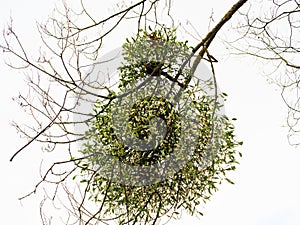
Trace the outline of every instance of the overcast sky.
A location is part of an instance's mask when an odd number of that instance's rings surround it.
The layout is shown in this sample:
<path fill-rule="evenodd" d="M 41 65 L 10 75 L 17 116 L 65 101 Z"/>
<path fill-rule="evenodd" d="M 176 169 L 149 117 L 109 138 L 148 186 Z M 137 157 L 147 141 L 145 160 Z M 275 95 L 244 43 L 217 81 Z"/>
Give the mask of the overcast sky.
<path fill-rule="evenodd" d="M 192 222 L 203 225 L 267 225 L 299 225 L 300 221 L 300 149 L 297 150 L 289 146 L 286 138 L 287 129 L 283 127 L 287 110 L 280 97 L 280 92 L 273 86 L 268 83 L 266 78 L 262 76 L 262 66 L 254 66 L 253 62 L 246 58 L 229 57 L 222 54 L 222 46 L 217 45 L 212 53 L 219 61 L 217 68 L 217 75 L 219 87 L 229 95 L 226 105 L 227 116 L 239 118 L 235 125 L 239 139 L 244 141 L 242 148 L 243 157 L 236 171 L 229 175 L 236 185 L 223 184 L 220 189 L 204 207 L 204 216 L 200 220 L 185 216 L 181 220 L 172 222 L 169 224 L 188 224 Z M 0 69 L 1 73 L 0 80 L 2 86 L 0 90 L 1 113 L 0 122 L 1 139 L 2 143 L 0 163 L 1 190 L 0 194 L 1 220 L 3 224 L 41 224 L 39 216 L 39 206 L 40 196 L 34 196 L 21 202 L 16 199 L 31 190 L 38 178 L 39 161 L 35 160 L 41 156 L 39 148 L 26 151 L 13 162 L 9 162 L 10 157 L 25 141 L 21 140 L 9 123 L 13 120 L 26 120 L 22 112 L 12 99 L 19 91 L 26 90 L 26 86 L 23 75 L 9 69 L 5 66 L 1 54 Z M 9 20 L 10 15 L 13 15 L 15 27 L 29 47 L 35 47 L 35 38 L 30 36 L 35 29 L 35 21 L 46 17 L 51 12 L 53 1 L 41 1 L 33 0 L 21 1 L 15 0 L 5 1 L 1 0 L 0 19 L 1 30 Z M 223 15 L 234 1 L 211 1 L 210 5 L 201 5 L 199 1 L 182 1 L 182 5 L 177 8 L 178 18 L 183 21 L 190 20 L 197 29 L 207 30 L 208 18 L 213 6 L 216 19 Z M 187 7 L 187 2 L 198 2 L 199 6 Z"/>

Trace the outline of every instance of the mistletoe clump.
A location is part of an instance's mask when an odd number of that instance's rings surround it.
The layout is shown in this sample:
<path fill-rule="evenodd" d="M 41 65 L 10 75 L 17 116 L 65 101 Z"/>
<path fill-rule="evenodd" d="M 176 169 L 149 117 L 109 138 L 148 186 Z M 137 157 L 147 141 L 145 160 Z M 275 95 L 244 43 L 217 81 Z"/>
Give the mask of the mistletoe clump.
<path fill-rule="evenodd" d="M 101 218 L 117 220 L 119 224 L 155 224 L 164 216 L 175 218 L 183 209 L 190 214 L 202 214 L 198 206 L 206 202 L 217 189 L 217 185 L 224 180 L 231 182 L 226 176 L 226 172 L 233 170 L 238 162 L 237 157 L 242 155 L 235 149 L 242 143 L 235 140 L 234 127 L 231 122 L 226 116 L 216 112 L 221 106 L 213 97 L 208 95 L 199 82 L 184 83 L 191 75 L 191 70 L 189 66 L 181 66 L 189 57 L 192 48 L 186 42 L 182 42 L 177 39 L 175 30 L 163 28 L 161 30 L 140 31 L 135 38 L 127 39 L 123 47 L 124 63 L 118 68 L 119 76 L 119 82 L 118 91 L 111 92 L 112 99 L 108 102 L 97 101 L 94 108 L 96 115 L 95 119 L 89 124 L 90 129 L 86 134 L 86 140 L 81 151 L 85 159 L 80 162 L 82 180 L 87 186 L 87 193 L 95 203 L 99 203 L 98 220 Z M 120 165 L 125 165 L 131 168 L 139 169 L 140 174 L 133 173 L 129 174 L 119 172 L 124 168 Z M 180 100 L 177 106 L 172 101 L 168 101 L 168 96 L 179 96 Z M 157 168 L 153 170 L 157 175 L 147 174 L 148 168 Z M 132 181 L 140 176 L 143 182 L 138 183 Z M 169 159 L 171 154 L 174 160 L 168 164 L 164 163 Z M 167 172 L 167 166 L 174 168 L 172 173 Z M 191 131 L 191 136 L 184 132 L 187 128 Z M 116 177 L 126 178 L 126 183 Z M 181 144 L 183 135 L 185 135 L 185 142 Z M 127 110 L 126 119 L 122 112 Z M 186 143 L 194 143 L 193 148 Z M 224 94 L 217 97 L 223 98 Z M 149 84 L 149 78 L 153 78 Z"/>

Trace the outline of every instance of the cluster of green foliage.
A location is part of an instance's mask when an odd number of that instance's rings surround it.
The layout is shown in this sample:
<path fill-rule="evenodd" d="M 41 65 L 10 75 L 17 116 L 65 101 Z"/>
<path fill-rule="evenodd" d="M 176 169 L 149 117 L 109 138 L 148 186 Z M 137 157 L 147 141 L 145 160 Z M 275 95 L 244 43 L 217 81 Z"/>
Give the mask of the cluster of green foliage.
<path fill-rule="evenodd" d="M 224 115 L 215 113 L 214 101 L 203 93 L 203 88 L 194 84 L 186 87 L 183 91 L 191 99 L 194 109 L 185 116 L 197 118 L 197 135 L 196 146 L 182 167 L 166 178 L 144 185 L 137 185 L 119 182 L 111 179 L 100 172 L 102 166 L 108 163 L 108 156 L 117 158 L 119 162 L 129 165 L 144 168 L 162 162 L 180 146 L 180 141 L 184 126 L 184 122 L 181 118 L 182 112 L 164 97 L 150 95 L 141 99 L 129 98 L 135 100 L 134 104 L 125 102 L 132 105 L 126 124 L 122 124 L 119 126 L 128 126 L 133 135 L 140 140 L 153 141 L 152 133 L 157 131 L 150 130 L 149 125 L 154 118 L 161 118 L 155 126 L 160 126 L 159 121 L 164 121 L 167 131 L 160 143 L 156 143 L 154 149 L 145 151 L 135 151 L 134 142 L 131 146 L 125 145 L 115 133 L 117 128 L 113 126 L 113 122 L 119 115 L 113 112 L 115 102 L 96 102 L 95 109 L 97 116 L 90 125 L 90 129 L 86 134 L 86 142 L 81 150 L 86 159 L 81 162 L 83 182 L 87 183 L 90 198 L 97 202 L 101 203 L 103 216 L 117 218 L 119 224 L 134 224 L 139 223 L 150 224 L 156 224 L 159 218 L 165 215 L 175 217 L 183 209 L 192 214 L 202 214 L 197 206 L 206 202 L 217 189 L 217 185 L 224 180 L 231 182 L 226 176 L 227 171 L 234 170 L 237 163 L 237 157 L 242 155 L 235 148 L 243 143 L 235 141 L 234 128 L 230 120 Z M 162 82 L 175 78 L 181 64 L 189 56 L 191 48 L 187 43 L 178 41 L 175 30 L 164 29 L 147 32 L 142 30 L 135 38 L 127 39 L 123 46 L 124 63 L 119 69 L 120 78 L 119 93 L 113 93 L 112 96 L 119 96 L 142 85 L 144 80 L 150 77 L 157 77 Z M 189 75 L 189 67 L 181 69 L 178 81 Z M 205 160 L 208 149 L 211 154 L 209 162 Z M 117 165 L 112 165 L 109 168 L 113 174 Z M 174 94 L 178 89 L 166 86 Z M 153 89 L 157 85 L 153 83 Z M 177 156 L 179 161 L 181 156 Z"/>

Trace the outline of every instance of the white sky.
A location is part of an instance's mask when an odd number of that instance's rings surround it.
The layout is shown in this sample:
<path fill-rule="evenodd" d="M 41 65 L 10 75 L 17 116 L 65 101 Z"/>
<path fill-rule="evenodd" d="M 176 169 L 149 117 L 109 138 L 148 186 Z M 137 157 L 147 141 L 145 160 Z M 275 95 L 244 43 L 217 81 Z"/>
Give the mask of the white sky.
<path fill-rule="evenodd" d="M 261 74 L 261 68 L 256 66 L 247 58 L 238 59 L 233 57 L 228 58 L 217 52 L 222 50 L 222 46 L 215 46 L 214 51 L 210 51 L 219 61 L 217 68 L 217 76 L 220 88 L 229 95 L 226 108 L 229 117 L 237 117 L 236 130 L 240 140 L 244 141 L 242 148 L 243 156 L 240 166 L 231 175 L 236 185 L 223 184 L 220 189 L 205 206 L 204 215 L 200 220 L 184 216 L 181 220 L 172 222 L 169 224 L 190 224 L 215 225 L 219 224 L 226 225 L 299 225 L 300 221 L 300 162 L 300 151 L 289 146 L 286 139 L 287 129 L 283 127 L 286 115 L 286 108 L 281 99 L 280 94 L 273 86 L 269 85 Z M 40 149 L 33 149 L 23 152 L 14 162 L 10 163 L 9 158 L 25 141 L 20 140 L 13 127 L 8 123 L 13 120 L 23 118 L 23 113 L 16 104 L 12 102 L 12 97 L 18 95 L 18 90 L 24 90 L 23 75 L 8 69 L 1 58 L 0 67 L 1 74 L 0 81 L 2 85 L 0 96 L 1 107 L 0 126 L 2 145 L 2 156 L 0 160 L 0 167 L 1 187 L 0 196 L 1 220 L 3 224 L 41 224 L 38 212 L 40 196 L 34 196 L 22 202 L 24 206 L 16 199 L 31 190 L 38 178 Z M 8 1 L 1 0 L 0 19 L 0 25 L 1 29 L 9 19 L 10 13 L 13 17 L 15 26 L 20 36 L 23 36 L 28 46 L 36 47 L 31 35 L 35 28 L 34 19 L 46 18 L 52 9 L 52 1 L 29 0 L 25 1 L 12 0 Z M 208 17 L 213 6 L 216 20 L 236 1 L 226 1 L 216 0 L 206 5 L 187 7 L 189 2 L 201 2 L 197 1 L 185 0 L 179 10 L 177 18 L 184 22 L 188 18 L 203 34 L 207 31 Z"/>

